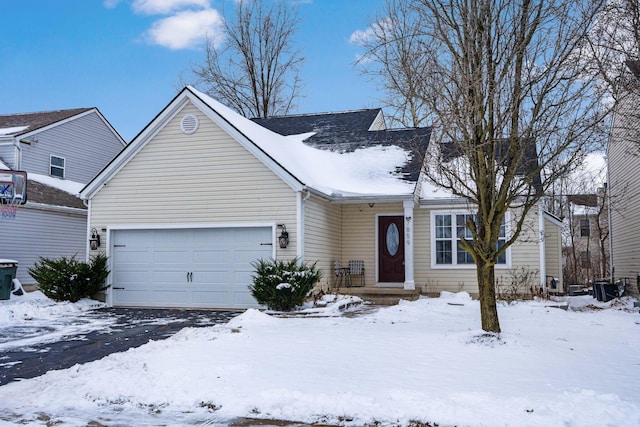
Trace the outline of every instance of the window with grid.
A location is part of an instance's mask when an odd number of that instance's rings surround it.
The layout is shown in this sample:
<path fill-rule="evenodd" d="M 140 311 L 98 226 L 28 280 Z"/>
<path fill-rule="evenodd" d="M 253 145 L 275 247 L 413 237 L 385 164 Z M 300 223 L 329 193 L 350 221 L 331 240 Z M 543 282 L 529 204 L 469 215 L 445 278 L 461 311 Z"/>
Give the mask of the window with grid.
<path fill-rule="evenodd" d="M 589 237 L 590 235 L 590 224 L 589 219 L 580 219 L 580 236 L 583 237 Z"/>
<path fill-rule="evenodd" d="M 52 155 L 50 157 L 50 175 L 55 177 L 64 178 L 65 174 L 65 158 L 60 157 Z"/>
<path fill-rule="evenodd" d="M 436 265 L 444 266 L 449 265 L 475 265 L 471 254 L 462 248 L 462 239 L 470 240 L 473 238 L 470 230 L 468 226 L 470 220 L 476 222 L 476 215 L 468 213 L 437 213 L 432 216 L 434 227 L 434 236 L 432 248 L 435 254 L 434 260 Z M 503 247 L 506 243 L 506 229 L 504 218 L 500 228 L 499 238 L 497 246 L 499 248 Z M 497 260 L 498 265 L 507 265 L 507 250 Z"/>

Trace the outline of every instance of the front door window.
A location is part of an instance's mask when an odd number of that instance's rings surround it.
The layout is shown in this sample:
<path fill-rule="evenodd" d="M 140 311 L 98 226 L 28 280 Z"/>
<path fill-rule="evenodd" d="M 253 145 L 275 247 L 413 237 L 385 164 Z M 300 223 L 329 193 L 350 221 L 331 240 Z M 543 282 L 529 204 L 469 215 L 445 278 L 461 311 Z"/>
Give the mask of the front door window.
<path fill-rule="evenodd" d="M 387 249 L 390 255 L 394 257 L 397 253 L 399 248 L 399 242 L 400 240 L 399 235 L 399 231 L 397 226 L 395 223 L 391 223 L 387 228 L 386 239 Z"/>

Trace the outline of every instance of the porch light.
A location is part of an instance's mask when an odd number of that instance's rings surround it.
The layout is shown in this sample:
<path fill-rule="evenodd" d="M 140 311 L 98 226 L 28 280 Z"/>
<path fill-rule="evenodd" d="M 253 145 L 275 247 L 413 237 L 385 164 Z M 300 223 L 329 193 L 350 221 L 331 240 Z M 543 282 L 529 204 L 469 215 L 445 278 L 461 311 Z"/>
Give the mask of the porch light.
<path fill-rule="evenodd" d="M 90 246 L 91 250 L 97 250 L 100 246 L 100 236 L 97 231 L 96 228 L 92 228 L 91 231 L 91 235 L 89 239 Z"/>
<path fill-rule="evenodd" d="M 287 248 L 289 241 L 289 237 L 285 224 L 280 224 L 276 225 L 281 228 L 283 230 L 282 231 L 278 239 L 279 241 L 279 247 L 285 249 L 283 248 Z"/>

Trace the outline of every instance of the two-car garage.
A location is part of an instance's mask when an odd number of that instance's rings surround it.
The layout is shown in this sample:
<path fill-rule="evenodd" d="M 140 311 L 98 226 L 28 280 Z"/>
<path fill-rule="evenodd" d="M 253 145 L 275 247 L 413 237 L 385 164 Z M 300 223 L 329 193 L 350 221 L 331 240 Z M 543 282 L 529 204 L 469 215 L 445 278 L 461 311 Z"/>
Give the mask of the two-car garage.
<path fill-rule="evenodd" d="M 111 305 L 118 306 L 200 308 L 249 308 L 259 306 L 248 289 L 253 271 L 252 262 L 258 259 L 268 259 L 273 257 L 273 228 L 269 226 L 233 227 L 115 229 L 110 231 L 111 267 Z"/>

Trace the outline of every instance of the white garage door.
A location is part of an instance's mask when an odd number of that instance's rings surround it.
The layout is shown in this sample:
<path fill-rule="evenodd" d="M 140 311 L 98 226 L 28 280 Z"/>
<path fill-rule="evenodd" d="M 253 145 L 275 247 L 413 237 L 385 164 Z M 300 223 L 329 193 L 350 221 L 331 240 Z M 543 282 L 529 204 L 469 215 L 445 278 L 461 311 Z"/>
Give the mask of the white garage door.
<path fill-rule="evenodd" d="M 114 230 L 112 236 L 112 304 L 116 306 L 215 308 L 248 308 L 259 306 L 248 289 L 253 271 L 252 262 L 260 258 L 269 259 L 272 255 L 272 229 L 268 226 L 239 228 L 124 230 Z"/>

